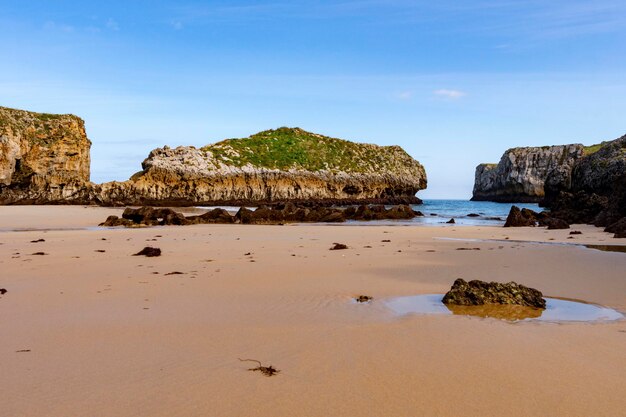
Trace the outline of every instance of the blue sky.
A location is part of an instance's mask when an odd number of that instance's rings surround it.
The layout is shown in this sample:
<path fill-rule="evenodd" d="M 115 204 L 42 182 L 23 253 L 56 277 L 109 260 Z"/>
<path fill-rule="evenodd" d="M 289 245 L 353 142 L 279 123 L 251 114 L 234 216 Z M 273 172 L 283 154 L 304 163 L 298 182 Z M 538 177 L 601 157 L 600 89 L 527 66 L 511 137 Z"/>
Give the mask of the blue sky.
<path fill-rule="evenodd" d="M 92 146 L 92 177 L 93 181 L 124 180 L 137 171 L 151 149 L 165 145 L 201 145 L 281 126 L 295 126 L 331 136 L 384 145 L 399 144 L 426 166 L 430 187 L 417 195 L 424 198 L 470 198 L 475 166 L 481 162 L 497 162 L 505 148 L 578 142 L 591 144 L 626 134 L 626 2 L 622 0 L 416 1 L 397 0 L 279 1 L 57 1 L 0 0 L 0 39 L 3 53 L 0 68 L 0 105 L 54 113 L 74 113 L 85 119 Z"/>

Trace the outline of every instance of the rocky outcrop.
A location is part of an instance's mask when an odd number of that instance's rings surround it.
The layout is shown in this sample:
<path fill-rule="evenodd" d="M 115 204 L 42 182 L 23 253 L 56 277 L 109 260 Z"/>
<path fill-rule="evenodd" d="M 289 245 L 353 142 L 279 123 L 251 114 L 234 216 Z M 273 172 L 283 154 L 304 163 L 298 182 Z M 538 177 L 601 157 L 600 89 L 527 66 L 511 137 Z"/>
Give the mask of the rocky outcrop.
<path fill-rule="evenodd" d="M 93 198 L 101 204 L 110 205 L 126 204 L 137 205 L 153 205 L 228 204 L 232 205 L 261 204 L 290 201 L 309 201 L 337 203 L 371 202 L 386 203 L 420 203 L 415 194 L 426 187 L 426 175 L 423 167 L 398 146 L 381 147 L 369 144 L 359 144 L 315 134 L 296 128 L 282 128 L 259 133 L 248 138 L 228 140 L 199 149 L 193 147 L 161 148 L 153 150 L 142 165 L 143 170 L 127 181 L 102 184 Z"/>
<path fill-rule="evenodd" d="M 510 282 L 505 284 L 494 282 L 486 282 L 478 280 L 474 280 L 467 282 L 459 277 L 454 283 L 450 290 L 444 296 L 442 300 L 443 304 L 464 305 L 466 306 L 492 304 L 517 305 L 545 309 L 546 303 L 541 292 L 535 289 L 523 286 L 514 282 Z"/>
<path fill-rule="evenodd" d="M 87 195 L 90 172 L 90 149 L 91 143 L 87 137 L 83 120 L 73 115 L 55 115 L 29 112 L 0 107 L 0 204 L 25 204 L 58 203 L 77 201 L 84 201 Z"/>
<path fill-rule="evenodd" d="M 543 200 L 545 193 L 544 188 L 547 178 L 552 174 L 556 179 L 557 172 L 560 179 L 566 184 L 569 180 L 569 174 L 574 164 L 583 154 L 584 146 L 579 144 L 568 145 L 536 147 L 513 148 L 506 151 L 498 164 L 482 164 L 477 166 L 472 201 L 522 202 L 539 202 Z"/>
<path fill-rule="evenodd" d="M 100 226 L 116 227 L 114 226 L 134 227 L 164 225 L 180 225 L 211 224 L 215 223 L 228 224 L 236 223 L 243 224 L 263 224 L 308 223 L 337 223 L 349 220 L 392 220 L 411 219 L 421 214 L 414 211 L 407 205 L 394 206 L 388 209 L 382 205 L 362 205 L 358 207 L 338 208 L 332 208 L 320 206 L 311 208 L 298 206 L 292 203 L 287 203 L 282 205 L 270 206 L 261 206 L 255 210 L 242 207 L 234 216 L 222 208 L 216 208 L 201 215 L 186 216 L 169 208 L 142 207 L 135 209 L 126 207 L 121 218 L 117 216 L 109 216 Z"/>
<path fill-rule="evenodd" d="M 619 228 L 620 221 L 626 222 L 626 197 L 626 135 L 615 140 L 602 143 L 595 151 L 577 161 L 574 165 L 571 174 L 571 180 L 569 184 L 560 182 L 557 178 L 551 180 L 551 187 L 548 191 L 545 205 L 550 208 L 553 216 L 563 219 L 570 223 L 590 223 L 607 228 L 607 230 L 616 233 L 616 237 L 622 236 L 616 232 Z"/>
<path fill-rule="evenodd" d="M 160 148 L 153 150 L 143 162 L 141 170 L 127 181 L 96 184 L 89 183 L 90 142 L 87 138 L 83 121 L 76 116 L 42 114 L 0 107 L 0 204 L 73 203 L 77 204 L 182 206 L 191 205 L 255 205 L 291 201 L 319 204 L 374 203 L 396 204 L 421 202 L 414 194 L 426 187 L 426 175 L 423 167 L 398 146 L 381 146 L 355 143 L 311 133 L 298 128 L 283 128 L 261 132 L 248 138 L 227 140 L 198 149 L 194 147 Z"/>
<path fill-rule="evenodd" d="M 504 225 L 504 227 L 523 227 L 546 226 L 549 230 L 558 229 L 567 229 L 571 226 L 565 220 L 553 217 L 550 212 L 542 211 L 544 212 L 536 212 L 532 210 L 524 208 L 520 210 L 517 206 L 512 206 L 508 216 Z"/>

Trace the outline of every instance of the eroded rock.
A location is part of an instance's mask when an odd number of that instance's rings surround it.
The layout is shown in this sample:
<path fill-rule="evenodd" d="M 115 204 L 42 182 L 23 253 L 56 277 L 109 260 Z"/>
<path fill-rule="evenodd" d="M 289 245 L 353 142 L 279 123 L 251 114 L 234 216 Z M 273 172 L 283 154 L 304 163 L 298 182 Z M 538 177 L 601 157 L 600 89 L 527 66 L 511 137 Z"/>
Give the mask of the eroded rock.
<path fill-rule="evenodd" d="M 443 304 L 468 305 L 501 304 L 512 305 L 518 305 L 539 308 L 546 308 L 546 303 L 541 292 L 535 289 L 523 286 L 514 282 L 505 283 L 489 282 L 474 280 L 467 282 L 459 277 L 454 283 L 450 290 L 444 296 L 442 300 Z"/>

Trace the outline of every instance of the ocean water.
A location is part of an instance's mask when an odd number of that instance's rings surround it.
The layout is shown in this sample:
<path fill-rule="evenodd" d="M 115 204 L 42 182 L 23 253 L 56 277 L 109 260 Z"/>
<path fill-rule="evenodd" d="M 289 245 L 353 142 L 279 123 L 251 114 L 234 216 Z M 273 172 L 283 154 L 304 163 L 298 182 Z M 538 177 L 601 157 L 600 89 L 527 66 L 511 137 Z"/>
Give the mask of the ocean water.
<path fill-rule="evenodd" d="M 454 218 L 457 225 L 503 225 L 512 206 L 515 205 L 521 208 L 527 208 L 536 211 L 542 211 L 538 204 L 520 203 L 501 203 L 480 201 L 458 200 L 436 200 L 424 200 L 423 204 L 412 206 L 414 210 L 422 212 L 425 216 L 416 218 L 408 222 L 429 225 L 440 225 L 453 218 Z M 478 217 L 470 217 L 469 214 L 478 214 Z"/>
<path fill-rule="evenodd" d="M 477 202 L 466 200 L 423 200 L 423 204 L 417 205 L 412 205 L 412 208 L 423 213 L 425 217 L 417 217 L 411 220 L 386 221 L 350 221 L 344 224 L 350 225 L 365 224 L 392 224 L 415 225 L 445 226 L 466 225 L 503 225 L 513 204 L 521 208 L 527 208 L 537 211 L 541 211 L 537 204 L 506 203 L 484 202 Z M 220 206 L 230 212 L 235 214 L 239 207 Z M 455 218 L 455 224 L 447 224 L 446 222 L 452 218 Z M 198 209 L 205 210 L 212 209 L 216 207 L 198 207 Z M 478 217 L 470 217 L 469 214 L 478 214 Z M 251 206 L 250 209 L 255 210 Z"/>

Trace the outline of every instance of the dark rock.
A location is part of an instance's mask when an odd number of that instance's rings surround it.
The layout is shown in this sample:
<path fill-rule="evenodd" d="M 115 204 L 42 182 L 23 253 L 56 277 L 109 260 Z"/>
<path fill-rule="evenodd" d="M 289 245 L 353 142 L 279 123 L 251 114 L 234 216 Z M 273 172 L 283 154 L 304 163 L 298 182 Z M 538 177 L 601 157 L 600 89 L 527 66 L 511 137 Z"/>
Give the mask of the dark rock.
<path fill-rule="evenodd" d="M 340 243 L 334 243 L 330 250 L 343 250 L 348 249 L 348 246 L 344 244 Z"/>
<path fill-rule="evenodd" d="M 615 140 L 602 143 L 597 150 L 577 160 L 572 169 L 570 183 L 558 187 L 546 197 L 545 205 L 549 207 L 554 217 L 562 218 L 571 224 L 576 223 L 589 223 L 601 227 L 608 227 L 618 222 L 621 218 L 626 217 L 626 135 Z"/>
<path fill-rule="evenodd" d="M 574 230 L 576 231 L 572 231 L 568 234 L 573 235 L 580 235 L 583 233 L 580 231 L 578 231 Z"/>
<path fill-rule="evenodd" d="M 475 213 L 471 213 L 466 216 L 468 217 L 480 217 L 480 214 Z"/>
<path fill-rule="evenodd" d="M 130 220 L 118 217 L 118 216 L 113 215 L 109 216 L 108 216 L 105 222 L 99 224 L 99 226 L 104 227 L 115 227 L 119 226 L 130 227 L 137 227 L 141 225 Z"/>
<path fill-rule="evenodd" d="M 547 229 L 551 230 L 562 229 L 569 229 L 570 227 L 568 223 L 564 220 L 556 218 L 550 218 L 543 221 L 547 226 Z"/>
<path fill-rule="evenodd" d="M 137 256 L 156 257 L 161 256 L 161 250 L 160 248 L 146 247 L 139 252 L 133 255 L 133 256 Z"/>
<path fill-rule="evenodd" d="M 29 243 L 36 243 L 45 242 L 45 239 L 39 239 L 35 240 L 33 240 Z"/>
<path fill-rule="evenodd" d="M 31 255 L 41 256 L 48 255 L 44 252 L 36 252 Z"/>
<path fill-rule="evenodd" d="M 442 300 L 443 304 L 470 305 L 497 304 L 510 304 L 540 308 L 546 308 L 546 303 L 541 292 L 537 290 L 512 282 L 504 284 L 502 283 L 473 280 L 469 282 L 459 278 L 454 283 L 450 290 L 444 296 Z"/>
<path fill-rule="evenodd" d="M 0 295 L 3 295 L 7 293 L 8 291 L 4 288 L 0 288 Z"/>
<path fill-rule="evenodd" d="M 614 238 L 626 238 L 626 217 L 623 218 L 605 228 L 605 232 L 614 233 Z"/>
<path fill-rule="evenodd" d="M 509 214 L 506 220 L 504 227 L 520 227 L 535 226 L 537 222 L 536 216 L 533 215 L 531 210 L 524 209 L 524 211 L 520 210 L 518 206 L 512 206 L 510 210 Z"/>
<path fill-rule="evenodd" d="M 365 303 L 370 301 L 374 298 L 373 297 L 366 295 L 360 295 L 356 297 L 355 296 L 355 301 L 359 303 Z"/>
<path fill-rule="evenodd" d="M 452 218 L 445 223 L 449 224 L 454 224 L 456 223 L 454 218 Z"/>

